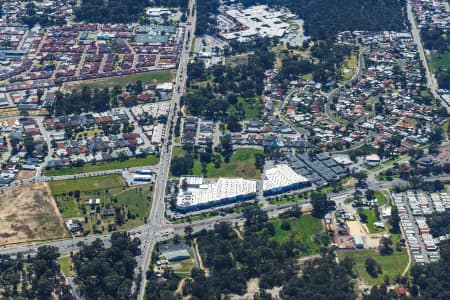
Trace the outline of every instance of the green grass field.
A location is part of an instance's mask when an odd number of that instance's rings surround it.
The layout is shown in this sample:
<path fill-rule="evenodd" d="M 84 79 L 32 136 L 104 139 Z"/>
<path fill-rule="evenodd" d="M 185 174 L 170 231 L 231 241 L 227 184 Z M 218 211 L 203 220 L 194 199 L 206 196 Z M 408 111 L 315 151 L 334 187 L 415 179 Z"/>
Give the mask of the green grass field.
<path fill-rule="evenodd" d="M 53 195 L 60 195 L 78 190 L 81 192 L 85 192 L 89 191 L 123 187 L 125 184 L 121 176 L 116 174 L 109 175 L 99 176 L 66 180 L 54 181 L 49 182 Z"/>
<path fill-rule="evenodd" d="M 383 229 L 377 228 L 374 226 L 374 222 L 377 222 L 377 219 L 374 211 L 370 209 L 362 209 L 360 213 L 361 214 L 363 214 L 367 216 L 367 227 L 370 233 L 378 233 L 384 231 Z"/>
<path fill-rule="evenodd" d="M 300 218 L 296 218 L 288 219 L 289 224 L 291 225 L 291 229 L 289 231 L 281 229 L 282 220 L 278 219 L 272 221 L 275 228 L 275 236 L 272 238 L 276 241 L 280 243 L 285 243 L 292 237 L 297 243 L 301 243 L 306 249 L 301 254 L 308 255 L 318 253 L 320 249 L 320 244 L 315 241 L 314 240 L 313 236 L 320 233 L 322 229 L 322 224 L 320 219 L 315 218 L 308 214 L 300 216 Z"/>
<path fill-rule="evenodd" d="M 121 161 L 102 162 L 92 163 L 88 163 L 81 167 L 63 167 L 59 169 L 53 169 L 45 170 L 44 173 L 45 176 L 55 176 L 70 175 L 101 171 L 121 169 L 128 168 L 146 166 L 151 166 L 156 164 L 159 162 L 159 158 L 153 155 L 143 158 L 131 158 L 127 160 Z"/>
<path fill-rule="evenodd" d="M 70 256 L 63 256 L 59 258 L 58 257 L 58 262 L 60 265 L 61 271 L 65 277 L 72 277 L 76 274 L 75 273 L 72 268 L 71 264 L 71 260 Z"/>
<path fill-rule="evenodd" d="M 386 196 L 385 192 L 381 191 L 375 191 L 375 196 L 377 200 L 378 206 L 380 207 L 386 204 Z"/>
<path fill-rule="evenodd" d="M 444 53 L 442 54 L 432 54 L 431 57 L 430 61 L 430 65 L 433 71 L 435 71 L 439 69 L 449 69 L 450 67 L 450 53 Z"/>
<path fill-rule="evenodd" d="M 250 99 L 246 99 L 242 97 L 238 97 L 238 103 L 234 106 L 230 106 L 227 112 L 230 114 L 234 114 L 238 113 L 236 107 L 241 106 L 243 111 L 244 111 L 244 118 L 247 119 L 258 119 L 259 117 L 259 109 L 260 101 L 258 98 Z"/>
<path fill-rule="evenodd" d="M 349 57 L 345 59 L 342 70 L 342 75 L 344 80 L 350 80 L 357 71 L 358 67 L 358 53 L 352 53 Z M 348 69 L 349 70 L 348 72 L 344 72 L 344 69 Z"/>
<path fill-rule="evenodd" d="M 159 71 L 155 72 L 149 72 L 115 77 L 105 78 L 76 83 L 72 83 L 65 86 L 66 90 L 79 89 L 84 86 L 88 86 L 92 89 L 101 89 L 106 88 L 110 89 L 115 86 L 119 86 L 124 87 L 131 82 L 135 82 L 141 80 L 144 85 L 152 83 L 171 82 L 174 77 L 174 72 L 170 71 Z"/>
<path fill-rule="evenodd" d="M 390 280 L 394 280 L 397 276 L 402 274 L 408 263 L 408 256 L 406 250 L 399 252 L 394 250 L 394 253 L 389 256 L 380 256 L 376 250 L 356 250 L 354 251 L 341 251 L 337 252 L 340 259 L 341 259 L 347 256 L 352 258 L 355 260 L 356 264 L 355 268 L 358 275 L 363 281 L 368 283 L 372 285 L 379 285 L 383 283 L 385 275 L 389 276 Z M 377 278 L 373 278 L 366 272 L 365 267 L 365 259 L 369 256 L 376 260 L 378 264 L 382 265 L 382 274 L 379 274 Z M 394 243 L 394 248 L 395 250 L 395 239 L 393 239 Z"/>
<path fill-rule="evenodd" d="M 207 166 L 207 177 L 211 178 L 228 177 L 240 177 L 244 178 L 257 179 L 261 177 L 261 172 L 256 168 L 255 163 L 255 155 L 259 153 L 262 154 L 264 151 L 250 148 L 240 148 L 242 149 L 237 149 L 231 157 L 229 163 L 222 162 L 220 168 L 215 168 L 213 163 L 209 163 Z M 194 160 L 193 175 L 203 176 L 201 162 L 198 160 Z"/>

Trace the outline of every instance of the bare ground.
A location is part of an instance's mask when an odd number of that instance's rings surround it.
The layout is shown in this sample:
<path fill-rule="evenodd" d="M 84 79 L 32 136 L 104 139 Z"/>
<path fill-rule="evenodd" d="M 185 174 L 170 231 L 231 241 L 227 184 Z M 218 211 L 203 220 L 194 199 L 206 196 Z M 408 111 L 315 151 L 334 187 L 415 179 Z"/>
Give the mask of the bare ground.
<path fill-rule="evenodd" d="M 28 179 L 33 177 L 36 173 L 36 171 L 32 171 L 23 170 L 19 171 L 16 179 Z"/>
<path fill-rule="evenodd" d="M 29 184 L 14 188 L 0 195 L 0 245 L 4 245 L 18 243 L 66 237 L 67 233 L 64 227 L 63 219 L 57 208 L 47 183 L 37 183 L 35 184 Z"/>

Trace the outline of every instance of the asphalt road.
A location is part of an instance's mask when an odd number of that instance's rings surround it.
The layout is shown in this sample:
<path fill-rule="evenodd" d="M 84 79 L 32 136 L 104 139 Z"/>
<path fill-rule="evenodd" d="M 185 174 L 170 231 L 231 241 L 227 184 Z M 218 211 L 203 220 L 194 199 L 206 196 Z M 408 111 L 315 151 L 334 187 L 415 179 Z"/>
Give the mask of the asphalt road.
<path fill-rule="evenodd" d="M 427 59 L 424 50 L 420 35 L 415 19 L 414 13 L 412 9 L 412 4 L 410 0 L 407 0 L 407 11 L 408 19 L 411 25 L 411 32 L 413 36 L 414 41 L 417 45 L 418 52 L 424 68 L 426 72 L 427 86 L 429 87 L 432 94 L 436 99 L 441 99 L 440 95 L 437 92 L 438 87 L 435 79 L 428 66 Z M 441 101 L 441 104 L 446 108 L 448 112 L 450 112 L 450 108 L 445 101 Z"/>

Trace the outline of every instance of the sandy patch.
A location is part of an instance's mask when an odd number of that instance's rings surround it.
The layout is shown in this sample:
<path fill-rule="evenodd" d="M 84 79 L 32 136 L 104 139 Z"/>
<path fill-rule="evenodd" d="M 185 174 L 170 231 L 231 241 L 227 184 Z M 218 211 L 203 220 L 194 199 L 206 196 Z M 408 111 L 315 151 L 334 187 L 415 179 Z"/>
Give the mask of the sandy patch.
<path fill-rule="evenodd" d="M 28 179 L 34 177 L 36 173 L 36 171 L 35 171 L 22 170 L 18 172 L 17 179 Z"/>
<path fill-rule="evenodd" d="M 38 183 L 20 186 L 12 189 L 0 195 L 0 245 L 4 245 L 9 244 L 66 237 L 67 233 L 64 227 L 63 219 L 57 208 L 47 183 Z"/>
<path fill-rule="evenodd" d="M 242 296 L 238 295 L 234 295 L 234 294 L 230 296 L 230 300 L 251 300 L 254 298 L 255 294 L 259 292 L 259 278 L 251 278 L 247 283 L 247 293 Z"/>
<path fill-rule="evenodd" d="M 380 239 L 381 238 L 383 234 L 369 234 L 367 229 L 365 225 L 364 226 L 358 221 L 347 221 L 347 223 L 349 227 L 350 235 L 353 236 L 357 235 L 361 236 L 364 242 L 364 246 L 369 249 L 378 248 Z"/>

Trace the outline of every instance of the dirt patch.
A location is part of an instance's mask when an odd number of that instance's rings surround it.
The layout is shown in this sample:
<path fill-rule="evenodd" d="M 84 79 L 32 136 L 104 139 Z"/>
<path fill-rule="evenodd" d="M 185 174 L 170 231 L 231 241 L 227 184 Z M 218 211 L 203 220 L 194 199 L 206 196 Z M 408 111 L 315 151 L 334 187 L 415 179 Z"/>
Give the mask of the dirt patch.
<path fill-rule="evenodd" d="M 364 226 L 358 221 L 347 221 L 348 227 L 349 225 L 350 235 L 354 236 L 357 235 L 361 236 L 364 241 L 364 244 L 366 248 L 373 249 L 377 248 L 379 245 L 380 238 L 381 238 L 383 234 L 369 234 L 366 226 L 364 224 Z"/>
<path fill-rule="evenodd" d="M 36 171 L 32 171 L 23 170 L 19 171 L 16 179 L 28 179 L 34 177 L 36 173 Z"/>
<path fill-rule="evenodd" d="M 351 179 L 347 181 L 344 185 L 344 187 L 351 187 L 355 186 L 358 181 L 357 179 L 353 178 L 351 178 Z"/>
<path fill-rule="evenodd" d="M 251 278 L 247 283 L 247 292 L 243 296 L 237 295 L 232 295 L 230 296 L 230 300 L 250 300 L 254 299 L 254 297 L 259 291 L 259 278 Z"/>
<path fill-rule="evenodd" d="M 4 245 L 24 242 L 66 237 L 67 233 L 65 229 L 62 217 L 57 208 L 47 183 L 35 183 L 14 188 L 0 195 L 0 245 Z"/>

